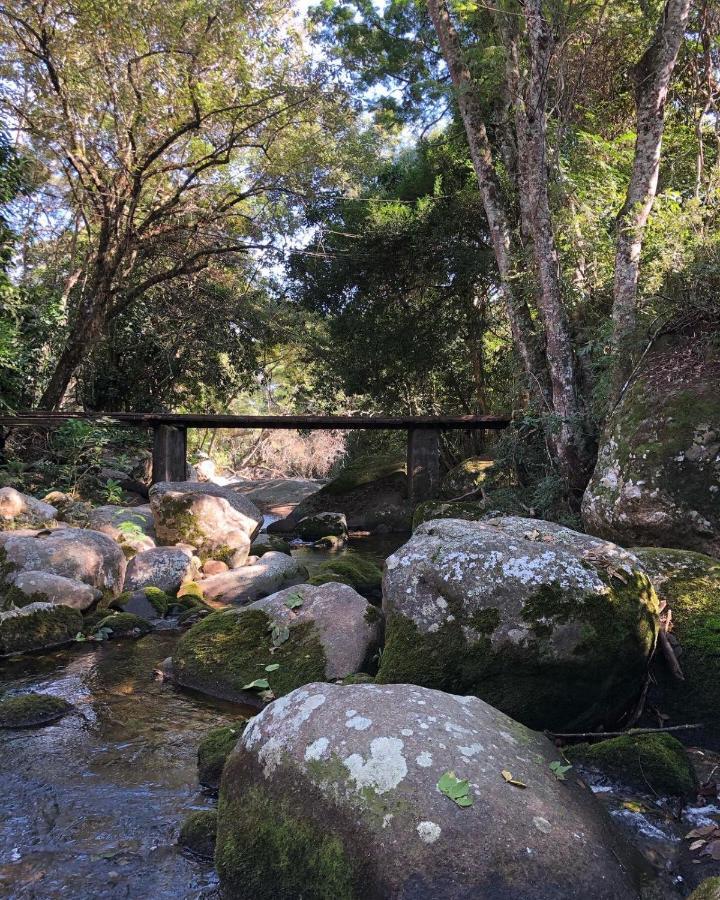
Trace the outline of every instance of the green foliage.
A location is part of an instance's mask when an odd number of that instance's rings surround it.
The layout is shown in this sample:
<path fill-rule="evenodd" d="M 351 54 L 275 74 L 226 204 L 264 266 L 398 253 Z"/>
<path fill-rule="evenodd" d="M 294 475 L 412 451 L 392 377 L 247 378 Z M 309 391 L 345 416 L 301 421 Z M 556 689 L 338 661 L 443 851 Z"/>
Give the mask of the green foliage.
<path fill-rule="evenodd" d="M 214 790 L 218 789 L 223 768 L 227 758 L 239 739 L 245 724 L 241 722 L 236 725 L 220 726 L 209 731 L 199 744 L 197 757 L 198 763 L 198 777 L 201 785 Z"/>
<path fill-rule="evenodd" d="M 473 797 L 467 780 L 460 780 L 453 771 L 446 771 L 440 778 L 437 784 L 438 790 L 462 808 L 470 807 L 473 803 Z"/>

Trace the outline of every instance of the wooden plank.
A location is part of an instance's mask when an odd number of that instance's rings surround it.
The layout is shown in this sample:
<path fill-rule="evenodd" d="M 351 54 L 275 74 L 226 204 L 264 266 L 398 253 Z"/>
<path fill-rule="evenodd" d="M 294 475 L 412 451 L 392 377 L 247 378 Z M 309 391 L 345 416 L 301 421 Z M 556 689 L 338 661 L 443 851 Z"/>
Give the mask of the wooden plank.
<path fill-rule="evenodd" d="M 368 429 L 383 430 L 437 429 L 442 430 L 498 430 L 507 427 L 511 420 L 509 416 L 416 416 L 412 417 L 392 416 L 323 416 L 301 415 L 275 416 L 243 416 L 212 414 L 111 413 L 59 413 L 40 411 L 23 411 L 14 416 L 0 415 L 0 424 L 10 427 L 17 426 L 53 427 L 65 421 L 82 420 L 99 424 L 147 427 L 166 425 L 179 427 L 214 428 L 340 430 Z"/>
<path fill-rule="evenodd" d="M 187 480 L 187 434 L 186 429 L 164 424 L 155 427 L 154 432 L 152 467 L 152 483 L 163 481 L 170 481 L 175 482 Z"/>

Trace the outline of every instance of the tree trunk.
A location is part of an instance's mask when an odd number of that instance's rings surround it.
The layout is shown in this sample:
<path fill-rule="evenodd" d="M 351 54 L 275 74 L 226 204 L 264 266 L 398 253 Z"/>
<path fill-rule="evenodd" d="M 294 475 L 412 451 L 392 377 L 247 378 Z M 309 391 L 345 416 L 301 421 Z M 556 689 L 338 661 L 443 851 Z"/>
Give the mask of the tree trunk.
<path fill-rule="evenodd" d="M 494 253 L 500 277 L 501 289 L 514 342 L 534 389 L 545 403 L 548 399 L 546 369 L 539 350 L 529 310 L 524 300 L 512 288 L 512 267 L 510 231 L 493 163 L 492 154 L 480 104 L 473 86 L 470 72 L 464 60 L 460 40 L 449 13 L 446 0 L 428 0 L 428 7 L 456 93 L 485 212 L 490 230 Z"/>
<path fill-rule="evenodd" d="M 614 367 L 611 402 L 617 402 L 632 366 L 632 352 L 636 328 L 638 275 L 644 232 L 656 196 L 664 123 L 664 111 L 670 81 L 685 32 L 691 0 L 667 0 L 656 33 L 635 69 L 636 93 L 636 141 L 632 171 L 624 205 L 618 217 L 613 304 L 613 335 Z"/>

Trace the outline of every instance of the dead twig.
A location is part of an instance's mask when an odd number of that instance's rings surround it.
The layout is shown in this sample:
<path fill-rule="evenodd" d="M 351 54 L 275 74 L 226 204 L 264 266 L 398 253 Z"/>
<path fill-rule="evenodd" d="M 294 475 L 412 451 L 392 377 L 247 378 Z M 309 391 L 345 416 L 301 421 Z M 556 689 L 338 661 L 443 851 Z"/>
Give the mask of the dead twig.
<path fill-rule="evenodd" d="M 668 637 L 668 633 L 672 630 L 672 611 L 665 600 L 661 600 L 660 615 L 660 626 L 658 640 L 664 656 L 673 677 L 681 681 L 685 681 L 684 676 L 676 655 Z"/>
<path fill-rule="evenodd" d="M 693 724 L 687 724 L 655 728 L 632 728 L 624 731 L 604 732 L 566 733 L 556 733 L 548 731 L 543 732 L 549 737 L 565 739 L 590 738 L 603 739 L 611 737 L 634 736 L 645 734 L 662 733 L 674 732 L 684 730 L 695 730 L 703 727 L 702 723 L 695 723 Z"/>

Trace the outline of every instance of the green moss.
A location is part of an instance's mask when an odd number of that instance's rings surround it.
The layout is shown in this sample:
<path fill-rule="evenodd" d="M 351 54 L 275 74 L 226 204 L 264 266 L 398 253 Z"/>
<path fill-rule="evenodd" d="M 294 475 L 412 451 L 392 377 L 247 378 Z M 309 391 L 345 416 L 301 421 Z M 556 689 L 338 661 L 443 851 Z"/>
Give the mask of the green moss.
<path fill-rule="evenodd" d="M 653 610 L 658 603 L 647 578 L 638 573 L 625 584 L 614 581 L 607 594 L 581 593 L 572 596 L 555 586 L 545 586 L 526 603 L 522 615 L 533 635 L 522 647 L 503 642 L 494 648 L 489 636 L 500 623 L 499 611 L 491 608 L 466 615 L 460 602 L 450 603 L 454 621 L 444 623 L 436 632 L 420 632 L 412 619 L 394 613 L 386 622 L 385 645 L 376 679 L 380 683 L 411 683 L 459 694 L 474 694 L 528 726 L 538 729 L 576 730 L 602 722 L 612 723 L 636 697 L 645 673 L 645 660 L 654 646 L 656 621 Z M 553 624 L 572 620 L 582 623 L 585 639 L 578 649 L 577 659 L 558 658 L 553 646 Z M 628 659 L 638 660 L 635 666 L 629 665 Z"/>
<path fill-rule="evenodd" d="M 199 600 L 203 600 L 203 594 L 202 587 L 196 582 L 190 581 L 182 584 L 177 594 L 177 599 L 185 597 L 193 597 Z"/>
<path fill-rule="evenodd" d="M 375 683 L 375 678 L 371 675 L 362 672 L 345 676 L 342 680 L 342 685 L 363 684 Z"/>
<path fill-rule="evenodd" d="M 260 557 L 270 551 L 281 552 L 291 556 L 291 548 L 289 543 L 281 537 L 274 535 L 263 534 L 256 539 L 252 544 L 250 550 L 250 554 Z"/>
<path fill-rule="evenodd" d="M 219 696 L 240 693 L 245 685 L 259 678 L 267 678 L 272 691 L 279 697 L 311 681 L 325 681 L 325 654 L 315 625 L 309 622 L 293 625 L 289 631 L 289 638 L 277 647 L 273 647 L 271 635 L 272 622 L 263 610 L 230 610 L 214 612 L 190 628 L 179 641 L 173 659 L 176 673 L 180 682 Z M 265 666 L 278 663 L 279 669 L 266 673 Z"/>
<path fill-rule="evenodd" d="M 45 694 L 30 693 L 4 699 L 0 701 L 0 727 L 9 728 L 19 728 L 51 723 L 61 718 L 71 710 L 72 706 L 62 698 Z"/>
<path fill-rule="evenodd" d="M 96 630 L 97 625 L 105 618 L 107 617 L 108 613 L 106 609 L 96 609 L 83 615 L 82 629 L 81 629 L 84 634 L 89 634 Z"/>
<path fill-rule="evenodd" d="M 181 826 L 178 843 L 183 848 L 203 858 L 210 859 L 214 857 L 218 817 L 217 809 L 207 809 L 193 812 L 189 814 Z"/>
<path fill-rule="evenodd" d="M 371 625 L 376 624 L 383 621 L 383 615 L 381 611 L 378 607 L 369 604 L 365 612 L 364 617 L 365 622 Z"/>
<path fill-rule="evenodd" d="M 83 620 L 79 611 L 67 606 L 55 605 L 21 615 L 6 617 L 0 622 L 0 656 L 37 650 L 59 646 L 73 641 L 76 634 L 82 630 Z"/>
<path fill-rule="evenodd" d="M 680 742 L 670 734 L 647 734 L 643 735 L 627 735 L 602 741 L 595 744 L 580 744 L 566 749 L 566 754 L 569 759 L 637 788 L 663 794 L 693 798 L 697 792 L 697 779 L 688 755 Z"/>
<path fill-rule="evenodd" d="M 655 662 L 654 673 L 662 693 L 662 711 L 670 716 L 671 723 L 698 722 L 704 725 L 704 740 L 709 740 L 712 746 L 720 746 L 720 561 L 693 551 L 652 548 L 637 548 L 632 551 L 637 555 L 646 571 L 657 581 L 659 595 L 672 609 L 673 634 L 677 637 L 681 648 L 680 662 L 685 678 L 682 682 L 672 677 L 662 658 L 658 657 Z"/>
<path fill-rule="evenodd" d="M 40 591 L 35 592 L 28 594 L 20 590 L 14 585 L 10 585 L 4 592 L 2 603 L 2 608 L 6 610 L 15 607 L 19 608 L 37 602 L 44 603 L 48 602 L 48 596 Z"/>
<path fill-rule="evenodd" d="M 227 545 L 210 546 L 203 552 L 199 555 L 202 565 L 209 560 L 217 560 L 229 564 L 234 555 L 237 551 L 238 547 L 231 547 Z"/>
<path fill-rule="evenodd" d="M 364 457 L 343 468 L 319 493 L 328 494 L 344 494 L 377 480 L 390 477 L 399 474 L 407 474 L 406 462 L 395 457 L 372 456 L 374 457 Z"/>
<path fill-rule="evenodd" d="M 224 896 L 230 898 L 251 897 L 255 900 L 296 900 L 301 897 L 316 900 L 354 900 L 363 895 L 356 885 L 352 854 L 347 854 L 340 839 L 327 827 L 319 828 L 307 817 L 299 818 L 291 813 L 287 801 L 274 801 L 259 787 L 252 787 L 236 800 L 221 792 L 218 814 L 218 834 L 215 860 Z"/>
<path fill-rule="evenodd" d="M 690 896 L 687 900 L 720 900 L 720 877 L 711 877 L 703 881 Z"/>
<path fill-rule="evenodd" d="M 171 597 L 164 591 L 156 587 L 149 586 L 143 589 L 146 598 L 161 617 L 167 614 L 170 604 L 173 602 Z"/>
<path fill-rule="evenodd" d="M 319 585 L 332 582 L 337 582 L 349 585 L 362 594 L 377 592 L 380 590 L 382 582 L 382 570 L 371 560 L 357 553 L 349 552 L 341 557 L 324 562 L 318 567 L 309 580 L 310 585 Z"/>
<path fill-rule="evenodd" d="M 9 586 L 13 580 L 14 574 L 18 568 L 16 565 L 7 559 L 7 554 L 4 548 L 0 546 L 0 591 Z"/>
<path fill-rule="evenodd" d="M 112 630 L 111 638 L 134 637 L 140 637 L 149 633 L 152 629 L 151 625 L 145 620 L 131 613 L 121 612 L 114 612 L 99 621 L 96 626 L 96 632 L 102 628 L 108 628 Z"/>
<path fill-rule="evenodd" d="M 220 726 L 209 731 L 199 744 L 197 757 L 198 761 L 198 775 L 200 784 L 214 790 L 219 788 L 220 779 L 225 762 L 230 752 L 234 748 L 242 733 L 245 723 L 241 722 L 236 725 Z"/>

